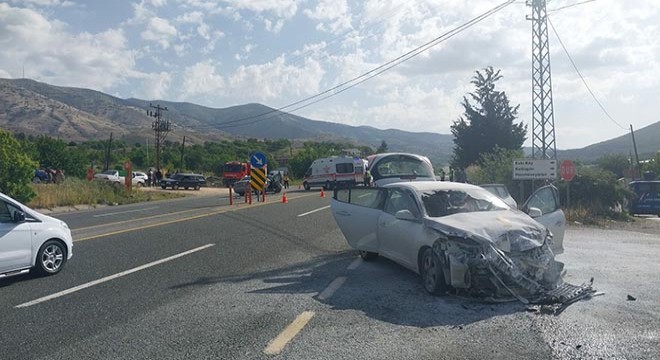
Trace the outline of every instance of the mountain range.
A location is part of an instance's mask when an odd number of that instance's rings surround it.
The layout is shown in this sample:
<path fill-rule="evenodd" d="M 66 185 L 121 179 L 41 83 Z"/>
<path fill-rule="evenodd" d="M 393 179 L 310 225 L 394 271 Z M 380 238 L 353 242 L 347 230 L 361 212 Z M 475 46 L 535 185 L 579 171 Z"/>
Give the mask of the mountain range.
<path fill-rule="evenodd" d="M 55 86 L 27 79 L 0 79 L 0 127 L 13 132 L 37 135 L 44 134 L 73 141 L 104 140 L 112 133 L 114 137 L 129 142 L 141 142 L 153 137 L 152 123 L 155 119 L 147 115 L 152 103 L 168 108 L 163 113 L 163 119 L 170 122 L 171 131 L 168 135 L 167 140 L 180 141 L 185 135 L 187 144 L 238 138 L 274 139 L 285 138 L 296 141 L 338 141 L 378 147 L 384 140 L 388 145 L 389 150 L 424 154 L 437 164 L 446 164 L 452 155 L 453 135 L 424 132 L 411 132 L 394 129 L 383 130 L 368 126 L 353 126 L 309 119 L 253 103 L 217 109 L 184 102 L 150 101 L 131 98 L 123 99 L 100 92 L 87 89 Z M 592 161 L 606 153 L 618 152 L 628 154 L 630 149 L 629 135 L 613 139 L 579 149 L 558 152 L 558 157 L 587 161 Z M 652 154 L 660 149 L 660 121 L 635 132 L 638 147 L 640 154 Z"/>

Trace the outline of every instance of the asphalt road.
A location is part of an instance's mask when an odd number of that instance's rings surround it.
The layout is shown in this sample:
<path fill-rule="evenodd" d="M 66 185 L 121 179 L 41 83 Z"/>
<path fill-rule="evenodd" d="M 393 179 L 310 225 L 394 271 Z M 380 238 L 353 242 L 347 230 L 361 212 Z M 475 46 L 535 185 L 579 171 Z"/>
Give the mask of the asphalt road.
<path fill-rule="evenodd" d="M 486 304 L 456 297 L 435 298 L 425 293 L 416 275 L 387 260 L 363 263 L 346 244 L 331 215 L 329 197 L 320 198 L 318 192 L 290 192 L 288 204 L 281 204 L 279 196 L 269 197 L 269 203 L 227 205 L 229 199 L 218 197 L 189 198 L 54 215 L 70 223 L 75 238 L 74 257 L 60 274 L 45 278 L 22 276 L 0 281 L 0 359 L 431 359 L 553 359 L 655 359 L 660 358 L 660 290 L 657 279 L 660 269 L 660 234 L 573 227 L 566 232 L 565 253 L 558 258 L 566 263 L 568 281 L 579 283 L 594 277 L 596 288 L 606 294 L 572 305 L 558 316 L 534 312 L 520 303 Z M 42 298 L 81 285 L 89 286 L 55 298 Z"/>

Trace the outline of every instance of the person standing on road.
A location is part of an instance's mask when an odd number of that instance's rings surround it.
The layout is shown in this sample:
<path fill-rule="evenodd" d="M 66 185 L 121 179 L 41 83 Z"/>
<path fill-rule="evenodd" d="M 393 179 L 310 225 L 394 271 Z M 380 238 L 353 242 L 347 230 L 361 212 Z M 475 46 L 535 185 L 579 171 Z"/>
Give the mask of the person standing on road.
<path fill-rule="evenodd" d="M 287 189 L 289 188 L 289 177 L 288 173 L 285 173 L 283 181 L 284 181 L 284 188 Z"/>
<path fill-rule="evenodd" d="M 453 167 L 450 167 L 449 172 L 449 181 L 452 182 L 454 181 L 454 175 L 455 175 Z"/>
<path fill-rule="evenodd" d="M 363 177 L 364 185 L 365 187 L 369 187 L 371 186 L 371 182 L 372 178 L 371 174 L 369 170 L 366 170 L 364 174 L 364 179 Z"/>
<path fill-rule="evenodd" d="M 440 172 L 440 181 L 443 181 L 444 183 L 446 174 L 444 170 L 444 169 L 441 169 Z"/>

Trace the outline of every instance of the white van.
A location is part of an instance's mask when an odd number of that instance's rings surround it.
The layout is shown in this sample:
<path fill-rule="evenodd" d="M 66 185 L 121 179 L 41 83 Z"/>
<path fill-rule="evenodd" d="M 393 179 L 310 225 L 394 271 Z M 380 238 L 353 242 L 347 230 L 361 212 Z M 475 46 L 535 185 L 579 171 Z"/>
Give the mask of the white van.
<path fill-rule="evenodd" d="M 337 186 L 351 186 L 357 184 L 362 183 L 365 169 L 363 160 L 358 157 L 330 157 L 315 160 L 308 169 L 303 178 L 303 185 L 306 191 L 314 187 L 321 187 L 327 190 L 332 189 L 336 183 Z"/>

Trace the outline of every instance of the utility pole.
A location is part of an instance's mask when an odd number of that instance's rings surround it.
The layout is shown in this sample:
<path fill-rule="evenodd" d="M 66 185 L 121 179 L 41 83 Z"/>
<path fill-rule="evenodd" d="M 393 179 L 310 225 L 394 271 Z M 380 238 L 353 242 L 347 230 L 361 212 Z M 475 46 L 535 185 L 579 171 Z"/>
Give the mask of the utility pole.
<path fill-rule="evenodd" d="M 184 163 L 184 159 L 185 141 L 185 135 L 183 138 L 182 146 L 181 144 L 180 159 L 180 171 L 184 171 L 185 168 Z"/>
<path fill-rule="evenodd" d="M 642 178 L 641 169 L 639 164 L 639 160 L 637 148 L 632 124 L 630 124 L 630 128 L 635 156 L 635 165 L 636 171 L 633 172 L 633 180 L 636 172 L 638 176 L 638 178 Z"/>
<path fill-rule="evenodd" d="M 532 21 L 532 158 L 537 159 L 556 159 L 556 149 L 551 75 L 549 41 L 547 23 L 546 0 L 527 0 L 526 5 L 531 7 L 532 13 L 527 19 Z"/>
<path fill-rule="evenodd" d="M 167 107 L 162 107 L 159 105 L 153 105 L 150 103 L 149 107 L 156 110 L 155 111 L 147 110 L 147 115 L 156 119 L 156 120 L 152 122 L 152 129 L 154 129 L 155 135 L 156 164 L 156 169 L 161 169 L 161 156 L 162 146 L 165 139 L 167 135 L 170 130 L 170 122 L 162 120 L 162 111 L 168 111 Z"/>
<path fill-rule="evenodd" d="M 112 142 L 113 133 L 111 132 L 109 140 L 106 148 L 105 161 L 104 171 L 108 170 L 109 169 L 110 153 Z"/>

